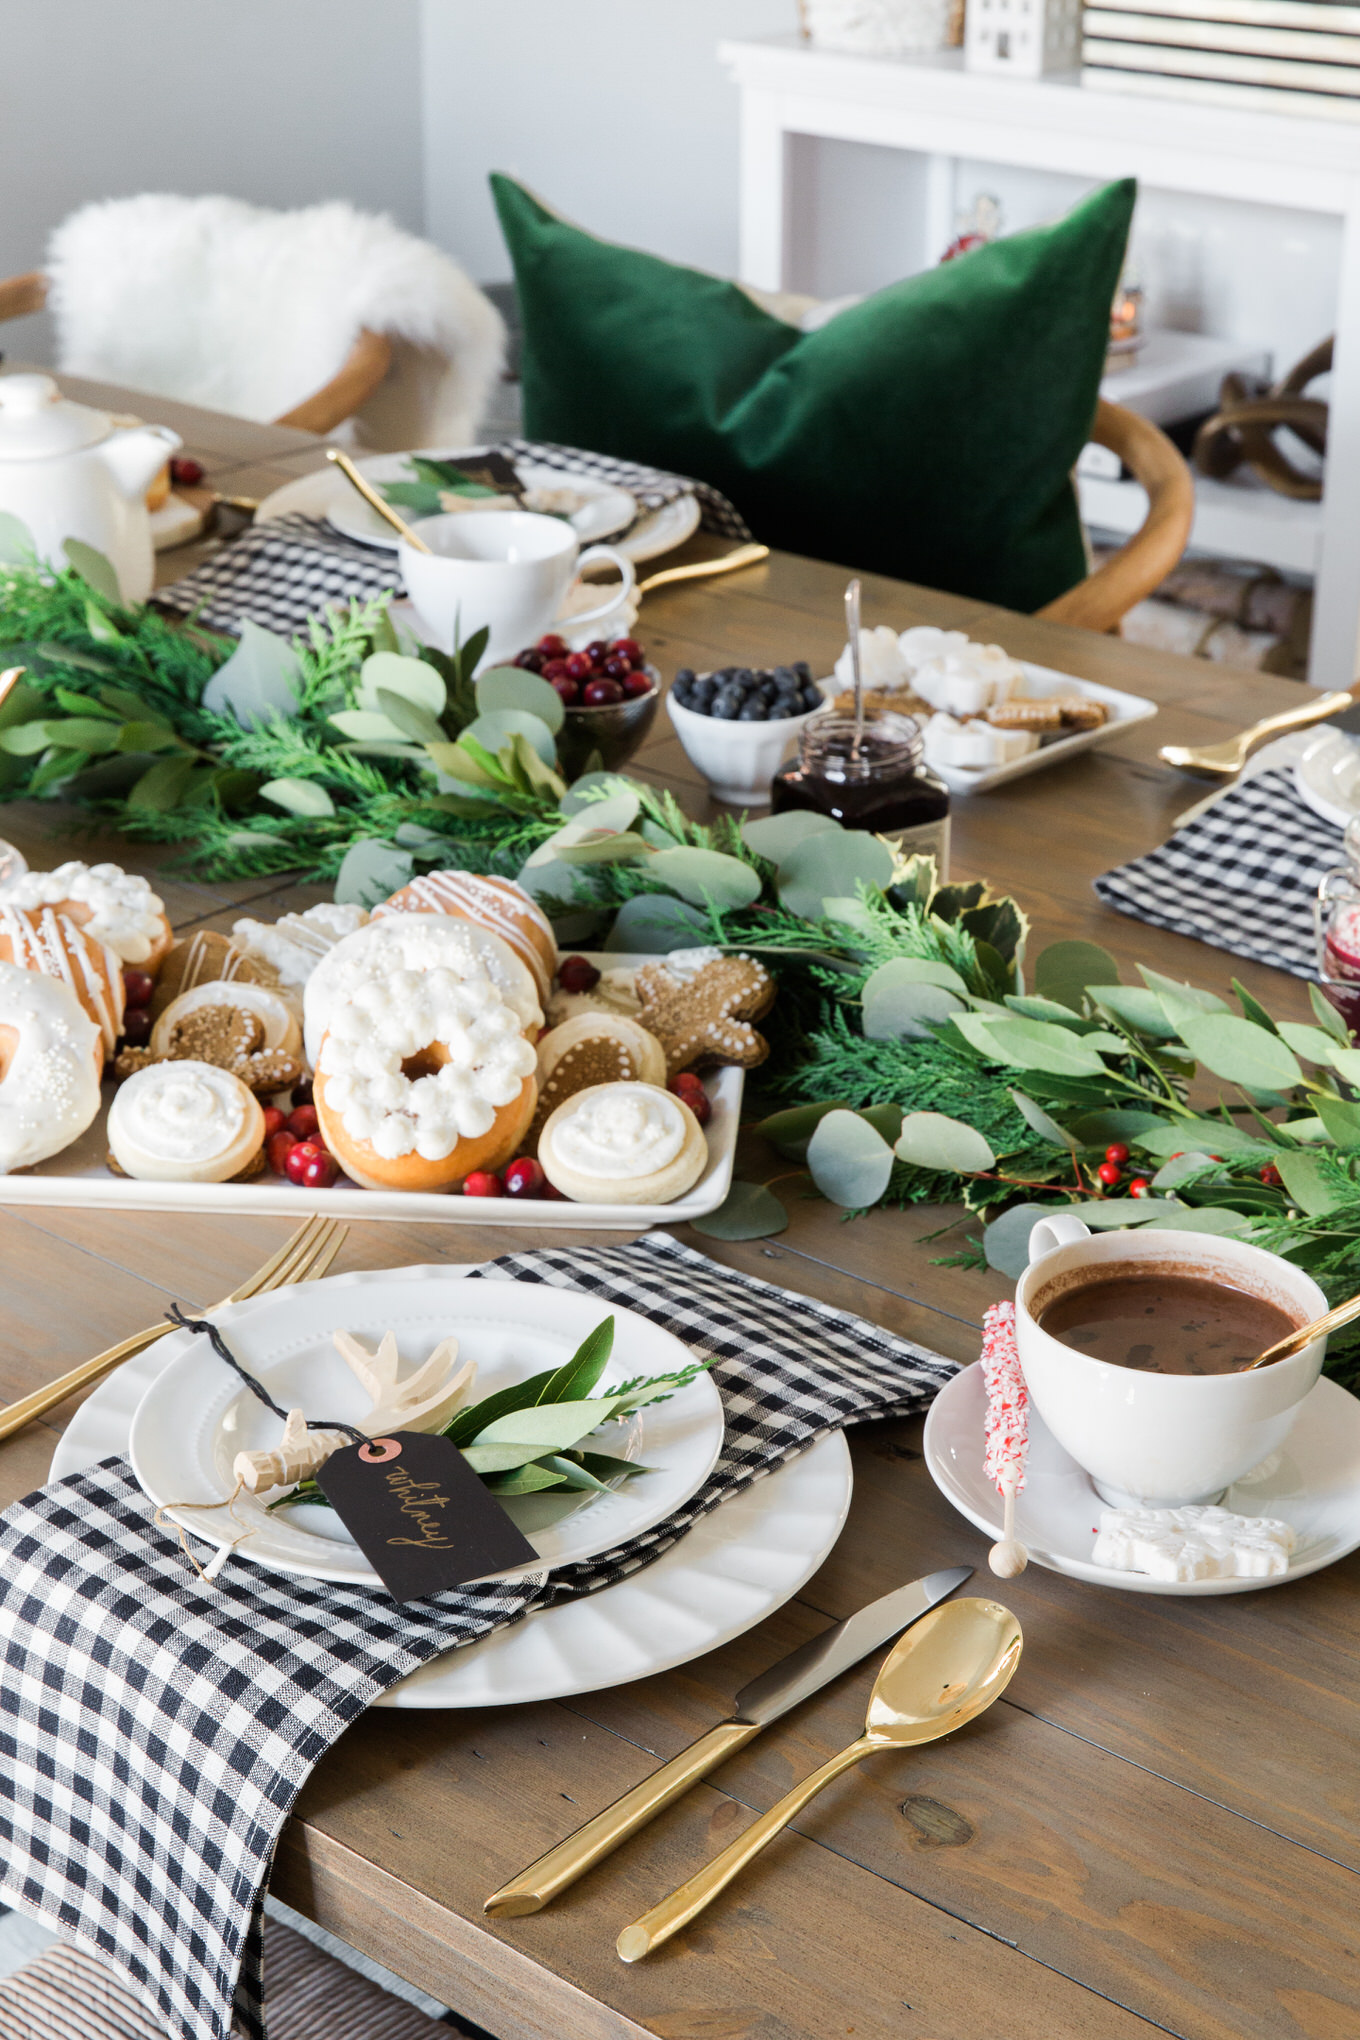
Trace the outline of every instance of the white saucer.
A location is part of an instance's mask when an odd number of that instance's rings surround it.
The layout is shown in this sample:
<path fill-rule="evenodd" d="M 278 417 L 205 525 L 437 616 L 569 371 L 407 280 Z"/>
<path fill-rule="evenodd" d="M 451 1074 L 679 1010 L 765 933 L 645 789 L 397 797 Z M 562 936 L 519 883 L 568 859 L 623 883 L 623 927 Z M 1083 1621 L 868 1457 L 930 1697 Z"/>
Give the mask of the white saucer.
<path fill-rule="evenodd" d="M 1274 1587 L 1321 1569 L 1360 1547 L 1360 1400 L 1324 1377 L 1305 1400 L 1284 1448 L 1227 1491 L 1222 1505 L 1242 1515 L 1279 1517 L 1293 1525 L 1299 1540 L 1288 1572 L 1268 1579 L 1239 1578 L 1168 1582 L 1092 1564 L 1090 1555 L 1103 1504 L 1084 1470 L 1063 1450 L 1031 1406 L 1026 1487 L 1016 1502 L 1015 1534 L 1036 1564 L 1097 1585 L 1157 1595 L 1214 1596 Z M 945 1498 L 990 1538 L 1002 1535 L 1001 1499 L 983 1471 L 985 1395 L 980 1362 L 956 1374 L 936 1398 L 926 1418 L 924 1445 L 928 1469 Z"/>
<path fill-rule="evenodd" d="M 1294 766 L 1295 787 L 1306 805 L 1323 819 L 1343 829 L 1360 813 L 1360 742 L 1341 729 L 1328 728 L 1312 738 Z"/>

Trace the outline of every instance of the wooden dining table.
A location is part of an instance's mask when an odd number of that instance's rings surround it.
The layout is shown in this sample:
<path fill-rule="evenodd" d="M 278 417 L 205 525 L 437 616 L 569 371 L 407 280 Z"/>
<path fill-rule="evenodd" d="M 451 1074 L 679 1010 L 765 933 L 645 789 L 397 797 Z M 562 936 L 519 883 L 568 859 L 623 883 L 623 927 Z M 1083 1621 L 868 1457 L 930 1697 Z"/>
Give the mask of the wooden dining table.
<path fill-rule="evenodd" d="M 1360 1596 L 1360 1556 L 1283 1587 L 1220 1598 L 1160 1598 L 1088 1585 L 1037 1566 L 1003 1584 L 988 1574 L 985 1539 L 935 1489 L 915 1420 L 867 1423 L 850 1433 L 855 1488 L 847 1524 L 828 1560 L 779 1612 L 719 1650 L 656 1677 L 618 1686 L 602 1661 L 596 1692 L 499 1710 L 370 1711 L 317 1766 L 282 1837 L 271 1885 L 275 1895 L 502 2040 L 1070 2040 L 1360 2040 Z M 1156 699 L 1159 716 L 1076 759 L 954 804 L 954 874 L 1015 894 L 1032 921 L 1031 952 L 1062 936 L 1102 942 L 1132 978 L 1136 961 L 1221 992 L 1235 974 L 1280 1018 L 1309 1017 L 1303 983 L 1112 913 L 1091 890 L 1097 873 L 1160 842 L 1201 788 L 1158 763 L 1159 744 L 1212 740 L 1299 699 L 1295 684 L 1037 621 L 959 597 L 864 575 L 865 624 L 958 626 L 1019 656 Z M 1024 1658 L 1002 1701 L 968 1729 L 917 1753 L 877 1755 L 825 1792 L 700 1920 L 653 1959 L 627 1968 L 614 1953 L 617 1933 L 859 1730 L 875 1664 L 868 1662 L 786 1716 L 542 1914 L 515 1920 L 484 1917 L 486 1894 L 729 1712 L 735 1690 L 801 1640 L 906 1580 L 960 1562 L 1024 1625 Z M 16 1398 L 164 1311 L 171 1299 L 202 1307 L 228 1291 L 288 1235 L 285 1218 L 24 1208 L 5 1206 L 0 1400 Z M 1010 1286 L 996 1274 L 939 1265 L 962 1232 L 931 1240 L 958 1212 L 879 1209 L 847 1223 L 831 1204 L 802 1197 L 780 1237 L 737 1245 L 678 1234 L 723 1264 L 856 1312 L 964 1365 L 978 1358 L 980 1314 Z M 677 666 L 807 659 L 824 672 L 841 646 L 845 567 L 780 555 L 731 579 L 673 585 L 645 598 L 637 630 L 667 678 Z M 0 827 L 36 865 L 106 855 L 155 877 L 177 928 L 222 927 L 324 898 L 323 888 L 256 878 L 213 886 L 167 872 L 165 857 L 88 828 L 88 818 L 45 804 L 8 806 Z M 71 392 L 173 424 L 223 494 L 258 497 L 322 462 L 317 440 L 72 380 Z M 496 1222 L 366 1223 L 353 1225 L 336 1271 L 477 1260 L 549 1238 Z M 70 1403 L 0 1447 L 0 1503 L 42 1483 Z M 709 799 L 662 715 L 631 769 L 704 817 Z M 740 1173 L 771 1176 L 784 1166 L 748 1131 Z M 587 1216 L 553 1244 L 618 1242 Z M 192 546 L 160 558 L 163 583 L 202 555 Z M 701 536 L 682 558 L 722 550 Z"/>

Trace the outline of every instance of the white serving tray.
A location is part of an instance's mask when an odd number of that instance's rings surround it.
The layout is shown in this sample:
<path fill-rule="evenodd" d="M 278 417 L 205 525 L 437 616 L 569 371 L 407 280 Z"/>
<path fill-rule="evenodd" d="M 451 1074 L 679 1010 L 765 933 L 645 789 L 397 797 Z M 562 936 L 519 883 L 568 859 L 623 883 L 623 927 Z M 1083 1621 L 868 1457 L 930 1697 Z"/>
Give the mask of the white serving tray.
<path fill-rule="evenodd" d="M 1105 704 L 1109 712 L 1106 722 L 1095 730 L 1073 732 L 1008 763 L 987 768 L 965 768 L 945 766 L 928 757 L 931 768 L 956 793 L 984 792 L 1045 768 L 1109 740 L 1114 735 L 1155 716 L 1158 705 L 1151 700 L 1021 660 L 1027 696 L 1034 698 L 1076 693 Z"/>
<path fill-rule="evenodd" d="M 113 1176 L 107 1166 L 106 1113 L 114 1089 L 106 1082 L 100 1113 L 85 1134 L 68 1149 L 33 1168 L 0 1177 L 0 1203 L 18 1207 L 71 1207 L 137 1211 L 195 1211 L 237 1215 L 291 1215 L 300 1220 L 314 1213 L 342 1219 L 427 1221 L 568 1230 L 607 1229 L 638 1233 L 654 1225 L 683 1223 L 712 1211 L 725 1200 L 731 1183 L 745 1071 L 727 1066 L 704 1079 L 713 1110 L 705 1130 L 709 1163 L 699 1181 L 682 1197 L 669 1204 L 587 1204 L 552 1200 L 465 1198 L 460 1195 L 368 1190 L 353 1185 L 312 1191 L 269 1173 L 248 1183 L 161 1183 Z M 625 968 L 660 959 L 638 954 L 584 952 L 604 968 Z"/>

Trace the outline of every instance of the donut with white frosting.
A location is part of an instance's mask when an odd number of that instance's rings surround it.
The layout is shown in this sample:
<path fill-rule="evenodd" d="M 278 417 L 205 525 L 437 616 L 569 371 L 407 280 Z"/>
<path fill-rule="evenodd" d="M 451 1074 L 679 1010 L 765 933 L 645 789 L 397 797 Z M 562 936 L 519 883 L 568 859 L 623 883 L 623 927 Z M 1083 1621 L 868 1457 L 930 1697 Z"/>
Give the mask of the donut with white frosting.
<path fill-rule="evenodd" d="M 125 991 L 122 963 L 116 953 L 66 916 L 51 908 L 19 909 L 0 901 L 0 959 L 64 982 L 100 1031 L 100 1061 L 111 1055 L 122 1030 L 125 1005 Z"/>
<path fill-rule="evenodd" d="M 485 979 L 465 980 L 449 969 L 395 969 L 386 975 L 361 978 L 347 999 L 331 1009 L 316 1068 L 314 1098 L 324 1139 L 351 1178 L 369 1188 L 436 1191 L 449 1190 L 472 1171 L 499 1168 L 515 1154 L 532 1117 L 537 1095 L 535 1050 L 524 1035 L 519 1015 Z"/>
<path fill-rule="evenodd" d="M 82 1007 L 73 989 L 58 978 L 0 961 L 0 1174 L 32 1165 L 64 1150 L 88 1128 L 99 1110 L 103 1050 L 99 1028 Z"/>
<path fill-rule="evenodd" d="M 544 1022 L 536 982 L 528 968 L 504 940 L 466 920 L 425 913 L 395 914 L 374 920 L 337 943 L 309 977 L 304 990 L 304 1049 L 308 1062 L 315 1068 L 322 1040 L 335 1013 L 349 1001 L 362 983 L 390 978 L 397 971 L 445 970 L 461 981 L 486 986 L 516 1013 L 521 1031 L 536 1037 Z"/>
<path fill-rule="evenodd" d="M 539 1138 L 538 1159 L 552 1185 L 568 1198 L 582 1203 L 665 1204 L 683 1195 L 701 1177 L 709 1157 L 703 1131 L 690 1108 L 671 1092 L 644 1082 L 619 1081 L 588 1088 L 565 1101 L 550 1115 Z"/>
<path fill-rule="evenodd" d="M 125 964 L 155 973 L 171 946 L 172 936 L 162 903 L 146 880 L 111 863 L 91 865 L 71 860 L 48 872 L 26 872 L 9 883 L 0 895 L 0 904 L 25 909 L 52 907 L 88 931 L 93 939 L 108 945 Z"/>
<path fill-rule="evenodd" d="M 396 913 L 436 914 L 467 920 L 503 939 L 533 974 L 541 1002 L 546 1005 L 557 967 L 558 949 L 551 923 L 529 894 L 513 881 L 459 870 L 433 872 L 413 879 L 374 910 L 374 919 Z"/>
<path fill-rule="evenodd" d="M 287 913 L 271 924 L 246 917 L 233 923 L 232 940 L 246 955 L 274 970 L 284 991 L 300 991 L 324 957 L 343 939 L 367 924 L 369 915 L 361 905 L 322 902 L 299 913 Z"/>
<path fill-rule="evenodd" d="M 208 1063 L 186 1060 L 153 1064 L 130 1076 L 116 1092 L 107 1120 L 108 1145 L 115 1161 L 127 1176 L 140 1180 L 182 1182 L 223 1182 L 239 1174 L 256 1155 L 264 1140 L 265 1122 L 258 1100 L 234 1073 Z"/>
<path fill-rule="evenodd" d="M 173 1053 L 173 1031 L 178 1022 L 203 1009 L 218 1007 L 240 1009 L 255 1015 L 261 1022 L 264 1037 L 259 1046 L 265 1051 L 297 1056 L 301 1050 L 301 1027 L 297 1017 L 279 990 L 252 982 L 237 980 L 213 980 L 186 991 L 170 1002 L 155 1021 L 149 1045 L 152 1055 L 162 1059 Z"/>

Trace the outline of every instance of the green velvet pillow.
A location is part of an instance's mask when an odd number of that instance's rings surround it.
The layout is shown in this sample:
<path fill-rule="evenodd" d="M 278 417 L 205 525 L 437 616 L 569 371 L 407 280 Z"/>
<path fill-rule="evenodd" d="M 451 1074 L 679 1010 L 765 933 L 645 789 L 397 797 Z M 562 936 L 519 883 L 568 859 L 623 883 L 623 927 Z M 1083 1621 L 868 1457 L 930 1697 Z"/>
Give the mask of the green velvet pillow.
<path fill-rule="evenodd" d="M 1131 179 L 1098 190 L 1054 225 L 1025 231 L 879 291 L 807 334 L 766 313 L 738 285 L 595 237 L 558 217 L 512 179 L 496 174 L 491 186 L 514 265 L 522 319 L 525 435 L 658 465 L 710 482 L 732 499 L 760 540 L 785 549 L 1031 611 L 1080 581 L 1087 568 L 1070 472 L 1090 431 L 1136 190 Z"/>

